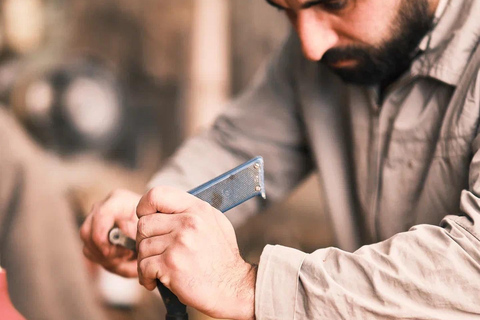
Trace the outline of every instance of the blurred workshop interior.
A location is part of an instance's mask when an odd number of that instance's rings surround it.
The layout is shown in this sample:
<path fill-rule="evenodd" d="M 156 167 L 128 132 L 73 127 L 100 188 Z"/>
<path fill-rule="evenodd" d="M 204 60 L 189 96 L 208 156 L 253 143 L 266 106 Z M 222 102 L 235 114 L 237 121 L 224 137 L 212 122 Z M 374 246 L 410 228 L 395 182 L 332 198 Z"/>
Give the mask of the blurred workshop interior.
<path fill-rule="evenodd" d="M 80 224 L 94 202 L 101 200 L 113 189 L 123 188 L 141 192 L 152 175 L 184 139 L 208 126 L 222 109 L 252 81 L 257 70 L 287 35 L 289 26 L 285 17 L 263 1 L 249 0 L 187 0 L 177 1 L 155 0 L 2 0 L 0 11 L 0 108 L 7 110 L 26 131 L 30 139 L 47 153 L 56 163 L 56 170 L 50 174 L 62 180 L 64 192 Z M 236 231 L 242 253 L 251 262 L 257 261 L 264 245 L 277 243 L 309 251 L 332 243 L 327 220 L 322 214 L 317 181 L 311 177 L 284 203 L 250 219 Z M 96 293 L 108 319 L 156 319 L 165 312 L 158 296 L 147 291 L 134 280 L 120 279 L 85 261 Z M 192 312 L 191 319 L 208 319 L 201 314 Z"/>

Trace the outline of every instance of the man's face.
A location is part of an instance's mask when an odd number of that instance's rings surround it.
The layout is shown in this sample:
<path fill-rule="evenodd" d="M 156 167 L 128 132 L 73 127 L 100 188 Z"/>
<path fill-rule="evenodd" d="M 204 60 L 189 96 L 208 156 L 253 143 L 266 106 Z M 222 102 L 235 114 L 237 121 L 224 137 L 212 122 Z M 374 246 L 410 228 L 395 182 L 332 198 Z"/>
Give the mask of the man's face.
<path fill-rule="evenodd" d="M 319 61 L 327 66 L 340 76 L 344 81 L 358 84 L 367 85 L 377 84 L 391 81 L 400 75 L 410 64 L 419 42 L 432 26 L 433 14 L 439 0 L 266 0 L 272 5 L 286 12 L 287 16 L 298 33 L 304 54 L 310 60 Z"/>

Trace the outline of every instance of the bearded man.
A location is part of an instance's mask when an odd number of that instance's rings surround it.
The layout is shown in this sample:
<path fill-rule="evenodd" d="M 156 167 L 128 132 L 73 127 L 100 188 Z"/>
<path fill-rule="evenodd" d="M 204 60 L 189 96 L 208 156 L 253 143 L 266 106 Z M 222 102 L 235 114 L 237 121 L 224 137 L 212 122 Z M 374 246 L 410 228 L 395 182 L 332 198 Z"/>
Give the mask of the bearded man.
<path fill-rule="evenodd" d="M 124 276 L 139 276 L 140 283 L 152 291 L 157 278 L 178 295 L 181 301 L 214 317 L 242 319 L 449 319 L 480 319 L 480 101 L 480 0 L 267 0 L 271 5 L 285 12 L 295 31 L 249 90 L 233 103 L 208 131 L 188 141 L 153 179 L 150 186 L 155 187 L 142 197 L 134 194 L 116 193 L 94 209 L 82 228 L 85 255 Z M 240 258 L 232 225 L 220 212 L 194 197 L 171 186 L 187 190 L 256 155 L 264 155 L 266 166 L 266 180 L 270 201 L 279 200 L 315 168 L 318 172 L 339 248 L 322 248 L 310 254 L 282 246 L 265 246 L 258 268 Z M 114 223 L 137 239 L 138 259 L 134 260 L 123 250 L 108 244 L 107 233 Z M 258 202 L 242 207 L 243 217 L 259 208 Z M 230 218 L 237 224 L 238 211 Z"/>

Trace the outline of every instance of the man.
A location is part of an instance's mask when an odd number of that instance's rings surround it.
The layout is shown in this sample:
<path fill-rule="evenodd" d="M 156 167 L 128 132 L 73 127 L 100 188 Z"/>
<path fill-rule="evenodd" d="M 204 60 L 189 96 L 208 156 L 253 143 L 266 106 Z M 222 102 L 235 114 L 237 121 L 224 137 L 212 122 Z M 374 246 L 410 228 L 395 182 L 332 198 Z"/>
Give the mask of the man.
<path fill-rule="evenodd" d="M 187 304 L 215 317 L 251 319 L 480 319 L 480 180 L 478 127 L 480 115 L 480 51 L 476 51 L 480 37 L 480 0 L 267 0 L 271 4 L 285 12 L 296 31 L 254 85 L 221 116 L 210 130 L 186 143 L 152 181 L 151 186 L 169 185 L 186 190 L 257 154 L 264 155 L 269 198 L 274 201 L 283 196 L 315 167 L 318 171 L 340 249 L 332 248 L 320 249 L 310 254 L 280 246 L 265 246 L 257 269 L 239 256 L 232 226 L 222 214 L 194 197 L 170 187 L 156 187 L 143 196 L 117 193 L 95 208 L 83 226 L 84 254 L 111 270 L 126 276 L 139 276 L 140 283 L 152 291 L 157 277 Z M 106 233 L 115 222 L 133 237 L 137 228 L 138 261 L 122 249 L 109 246 Z M 250 213 L 258 203 L 242 210 Z"/>
<path fill-rule="evenodd" d="M 76 319 L 103 319 L 103 315 L 95 299 L 80 252 L 80 244 L 75 235 L 74 217 L 62 192 L 62 187 L 53 174 L 56 163 L 47 157 L 27 136 L 4 107 L 0 106 L 0 265 L 7 271 L 9 294 L 14 305 L 26 319 L 46 319 L 53 320 Z M 11 319 L 6 315 L 0 310 L 0 319 Z M 7 289 L 4 283 L 1 289 Z"/>

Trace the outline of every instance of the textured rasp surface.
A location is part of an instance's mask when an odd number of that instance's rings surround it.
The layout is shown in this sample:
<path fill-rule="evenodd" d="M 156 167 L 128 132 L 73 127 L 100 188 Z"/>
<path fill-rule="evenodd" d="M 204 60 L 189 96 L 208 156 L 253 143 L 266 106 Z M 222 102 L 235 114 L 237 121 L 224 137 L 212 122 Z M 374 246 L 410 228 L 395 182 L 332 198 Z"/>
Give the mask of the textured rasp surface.
<path fill-rule="evenodd" d="M 190 193 L 207 202 L 222 212 L 225 212 L 234 207 L 257 195 L 265 196 L 263 160 L 261 157 L 257 157 L 242 165 L 204 184 L 190 191 Z"/>

